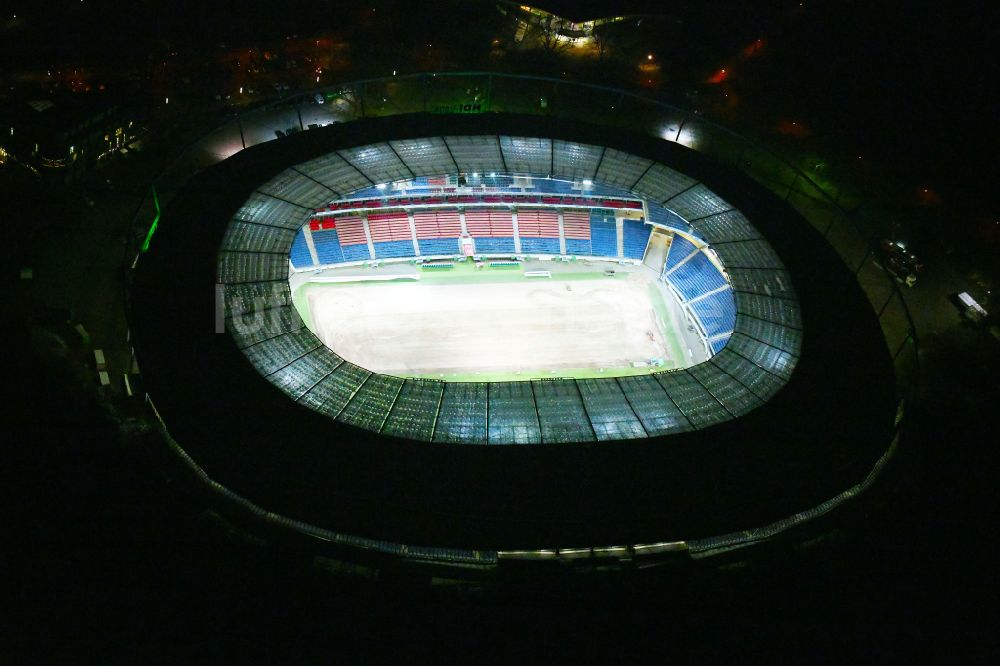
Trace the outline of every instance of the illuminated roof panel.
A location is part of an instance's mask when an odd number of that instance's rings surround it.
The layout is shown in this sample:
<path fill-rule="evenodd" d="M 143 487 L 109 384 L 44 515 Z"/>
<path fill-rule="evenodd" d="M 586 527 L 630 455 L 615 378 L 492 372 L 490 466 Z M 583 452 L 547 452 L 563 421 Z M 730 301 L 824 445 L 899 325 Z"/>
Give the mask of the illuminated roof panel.
<path fill-rule="evenodd" d="M 238 220 L 298 230 L 304 223 L 311 211 L 307 208 L 276 199 L 272 196 L 260 193 L 254 193 L 233 217 Z"/>
<path fill-rule="evenodd" d="M 537 176 L 550 176 L 552 171 L 552 144 L 550 139 L 501 136 L 500 144 L 508 172 L 516 174 L 529 174 Z"/>
<path fill-rule="evenodd" d="M 388 142 L 415 175 L 437 175 L 455 172 L 459 169 L 450 155 L 443 139 L 439 137 L 421 139 L 401 140 Z"/>
<path fill-rule="evenodd" d="M 653 164 L 651 160 L 608 148 L 604 153 L 595 180 L 608 184 L 628 189 L 632 189 L 642 176 Z"/>
<path fill-rule="evenodd" d="M 602 147 L 559 140 L 554 140 L 554 161 L 553 176 L 576 181 L 594 180 L 596 170 L 603 151 Z"/>
<path fill-rule="evenodd" d="M 358 170 L 374 183 L 385 183 L 412 177 L 413 173 L 399 158 L 388 143 L 341 150 L 340 154 Z"/>
<path fill-rule="evenodd" d="M 336 194 L 329 188 L 303 175 L 294 169 L 286 169 L 284 172 L 259 188 L 261 192 L 266 193 L 280 199 L 308 208 L 314 208 L 319 206 Z"/>
<path fill-rule="evenodd" d="M 689 222 L 704 217 L 732 209 L 730 204 L 700 183 L 686 190 L 669 199 L 665 205 Z"/>
<path fill-rule="evenodd" d="M 667 200 L 695 184 L 695 180 L 661 164 L 655 164 L 647 171 L 632 189 L 647 198 L 659 203 Z"/>
<path fill-rule="evenodd" d="M 745 218 L 704 186 L 670 168 L 619 151 L 565 141 L 489 135 L 405 140 L 359 147 L 318 158 L 287 170 L 250 196 L 228 228 L 219 252 L 218 274 L 228 327 L 235 341 L 261 373 L 293 399 L 342 422 L 400 438 L 448 443 L 513 444 L 561 443 L 659 436 L 714 425 L 748 412 L 779 390 L 794 368 L 801 343 L 801 319 L 791 281 L 777 256 Z M 693 225 L 716 252 L 731 278 L 737 313 L 737 331 L 721 330 L 709 342 L 717 353 L 711 361 L 684 370 L 606 378 L 477 383 L 407 379 L 374 373 L 344 360 L 307 329 L 290 301 L 288 252 L 294 233 L 313 213 L 294 201 L 328 201 L 355 193 L 375 196 L 374 183 L 453 174 L 457 163 L 459 172 L 502 175 L 520 171 L 582 182 L 597 174 L 591 187 L 607 198 L 640 196 L 669 199 L 667 207 L 688 216 L 703 215 Z M 362 248 L 354 255 L 367 259 L 366 235 L 354 228 L 351 236 L 336 225 L 342 248 Z M 575 190 L 564 180 L 540 180 L 540 191 L 573 197 Z M 397 242 L 411 238 L 407 229 L 382 222 L 377 233 Z M 333 236 L 317 234 L 313 240 L 322 252 Z M 638 182 L 641 192 L 627 191 Z M 338 196 L 326 199 L 327 188 Z"/>

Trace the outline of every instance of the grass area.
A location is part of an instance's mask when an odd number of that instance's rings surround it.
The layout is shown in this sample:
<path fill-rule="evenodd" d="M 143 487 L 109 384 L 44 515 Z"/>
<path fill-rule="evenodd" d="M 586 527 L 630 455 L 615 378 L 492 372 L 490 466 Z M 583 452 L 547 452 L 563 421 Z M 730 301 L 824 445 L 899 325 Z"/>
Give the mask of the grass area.
<path fill-rule="evenodd" d="M 658 319 L 663 324 L 662 329 L 670 355 L 670 362 L 666 364 L 668 368 L 676 368 L 682 366 L 684 361 L 682 348 L 677 330 L 678 322 L 674 321 L 663 299 L 661 290 L 654 282 L 650 282 L 648 286 L 649 298 Z"/>
<path fill-rule="evenodd" d="M 315 331 L 307 298 L 307 290 L 311 287 L 321 287 L 324 285 L 318 284 L 312 284 L 306 283 L 297 288 L 292 294 L 292 302 L 306 326 L 311 331 Z"/>

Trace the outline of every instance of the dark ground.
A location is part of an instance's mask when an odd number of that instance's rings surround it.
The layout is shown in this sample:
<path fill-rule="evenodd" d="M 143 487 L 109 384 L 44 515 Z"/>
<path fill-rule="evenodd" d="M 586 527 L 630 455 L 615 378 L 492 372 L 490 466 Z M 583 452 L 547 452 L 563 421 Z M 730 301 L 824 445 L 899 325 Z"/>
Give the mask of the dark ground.
<path fill-rule="evenodd" d="M 286 661 L 302 652 L 327 659 L 364 654 L 405 662 L 423 653 L 457 653 L 502 659 L 538 657 L 590 659 L 678 653 L 684 663 L 724 656 L 751 660 L 768 655 L 873 661 L 929 657 L 965 662 L 993 655 L 996 585 L 993 557 L 996 452 L 988 436 L 996 432 L 996 372 L 1000 367 L 994 345 L 963 329 L 928 353 L 932 383 L 909 428 L 899 454 L 875 490 L 858 505 L 838 514 L 826 538 L 794 547 L 781 546 L 733 561 L 619 575 L 559 576 L 496 589 L 431 589 L 411 582 L 345 578 L 317 569 L 305 558 L 247 538 L 204 513 L 181 481 L 168 482 L 148 455 L 121 437 L 105 412 L 82 390 L 75 372 L 19 327 L 14 348 L 36 350 L 16 358 L 15 426 L 3 446 L 7 546 L 3 562 L 5 621 L 1 655 L 5 663 L 98 663 L 206 661 Z"/>

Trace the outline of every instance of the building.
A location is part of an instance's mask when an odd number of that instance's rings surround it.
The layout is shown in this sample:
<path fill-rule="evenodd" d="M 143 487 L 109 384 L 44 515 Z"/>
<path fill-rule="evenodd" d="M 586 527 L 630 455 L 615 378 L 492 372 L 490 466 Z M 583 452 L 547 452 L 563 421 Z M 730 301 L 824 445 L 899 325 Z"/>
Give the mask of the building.
<path fill-rule="evenodd" d="M 0 163 L 17 162 L 34 171 L 44 179 L 66 183 L 79 181 L 117 151 L 124 149 L 137 137 L 139 129 L 138 116 L 134 106 L 103 93 L 43 96 L 8 100 L 0 105 Z"/>

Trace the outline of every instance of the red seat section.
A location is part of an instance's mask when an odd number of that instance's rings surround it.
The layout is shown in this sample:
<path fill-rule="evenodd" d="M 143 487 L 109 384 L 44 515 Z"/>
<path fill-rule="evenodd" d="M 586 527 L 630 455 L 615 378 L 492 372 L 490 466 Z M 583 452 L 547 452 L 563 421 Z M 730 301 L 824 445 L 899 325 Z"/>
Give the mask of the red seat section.
<path fill-rule="evenodd" d="M 513 226 L 511 213 L 507 210 L 482 210 L 467 210 L 465 216 L 466 224 L 469 234 L 475 237 L 513 237 Z"/>
<path fill-rule="evenodd" d="M 339 241 L 341 245 L 367 244 L 367 239 L 364 229 L 363 221 L 361 217 L 353 216 L 343 216 L 336 220 Z"/>
<path fill-rule="evenodd" d="M 518 228 L 520 237 L 553 238 L 559 238 L 558 212 L 551 210 L 518 209 Z"/>
<path fill-rule="evenodd" d="M 392 213 L 371 213 L 367 216 L 370 234 L 373 242 L 381 242 L 397 240 L 412 240 L 407 213 L 403 212 L 394 212 Z"/>
<path fill-rule="evenodd" d="M 591 240 L 590 219 L 590 211 L 585 211 L 565 210 L 563 213 L 563 223 L 564 237 L 568 239 Z"/>
<path fill-rule="evenodd" d="M 459 213 L 455 211 L 417 211 L 412 214 L 418 239 L 458 238 L 461 234 L 461 225 Z"/>

